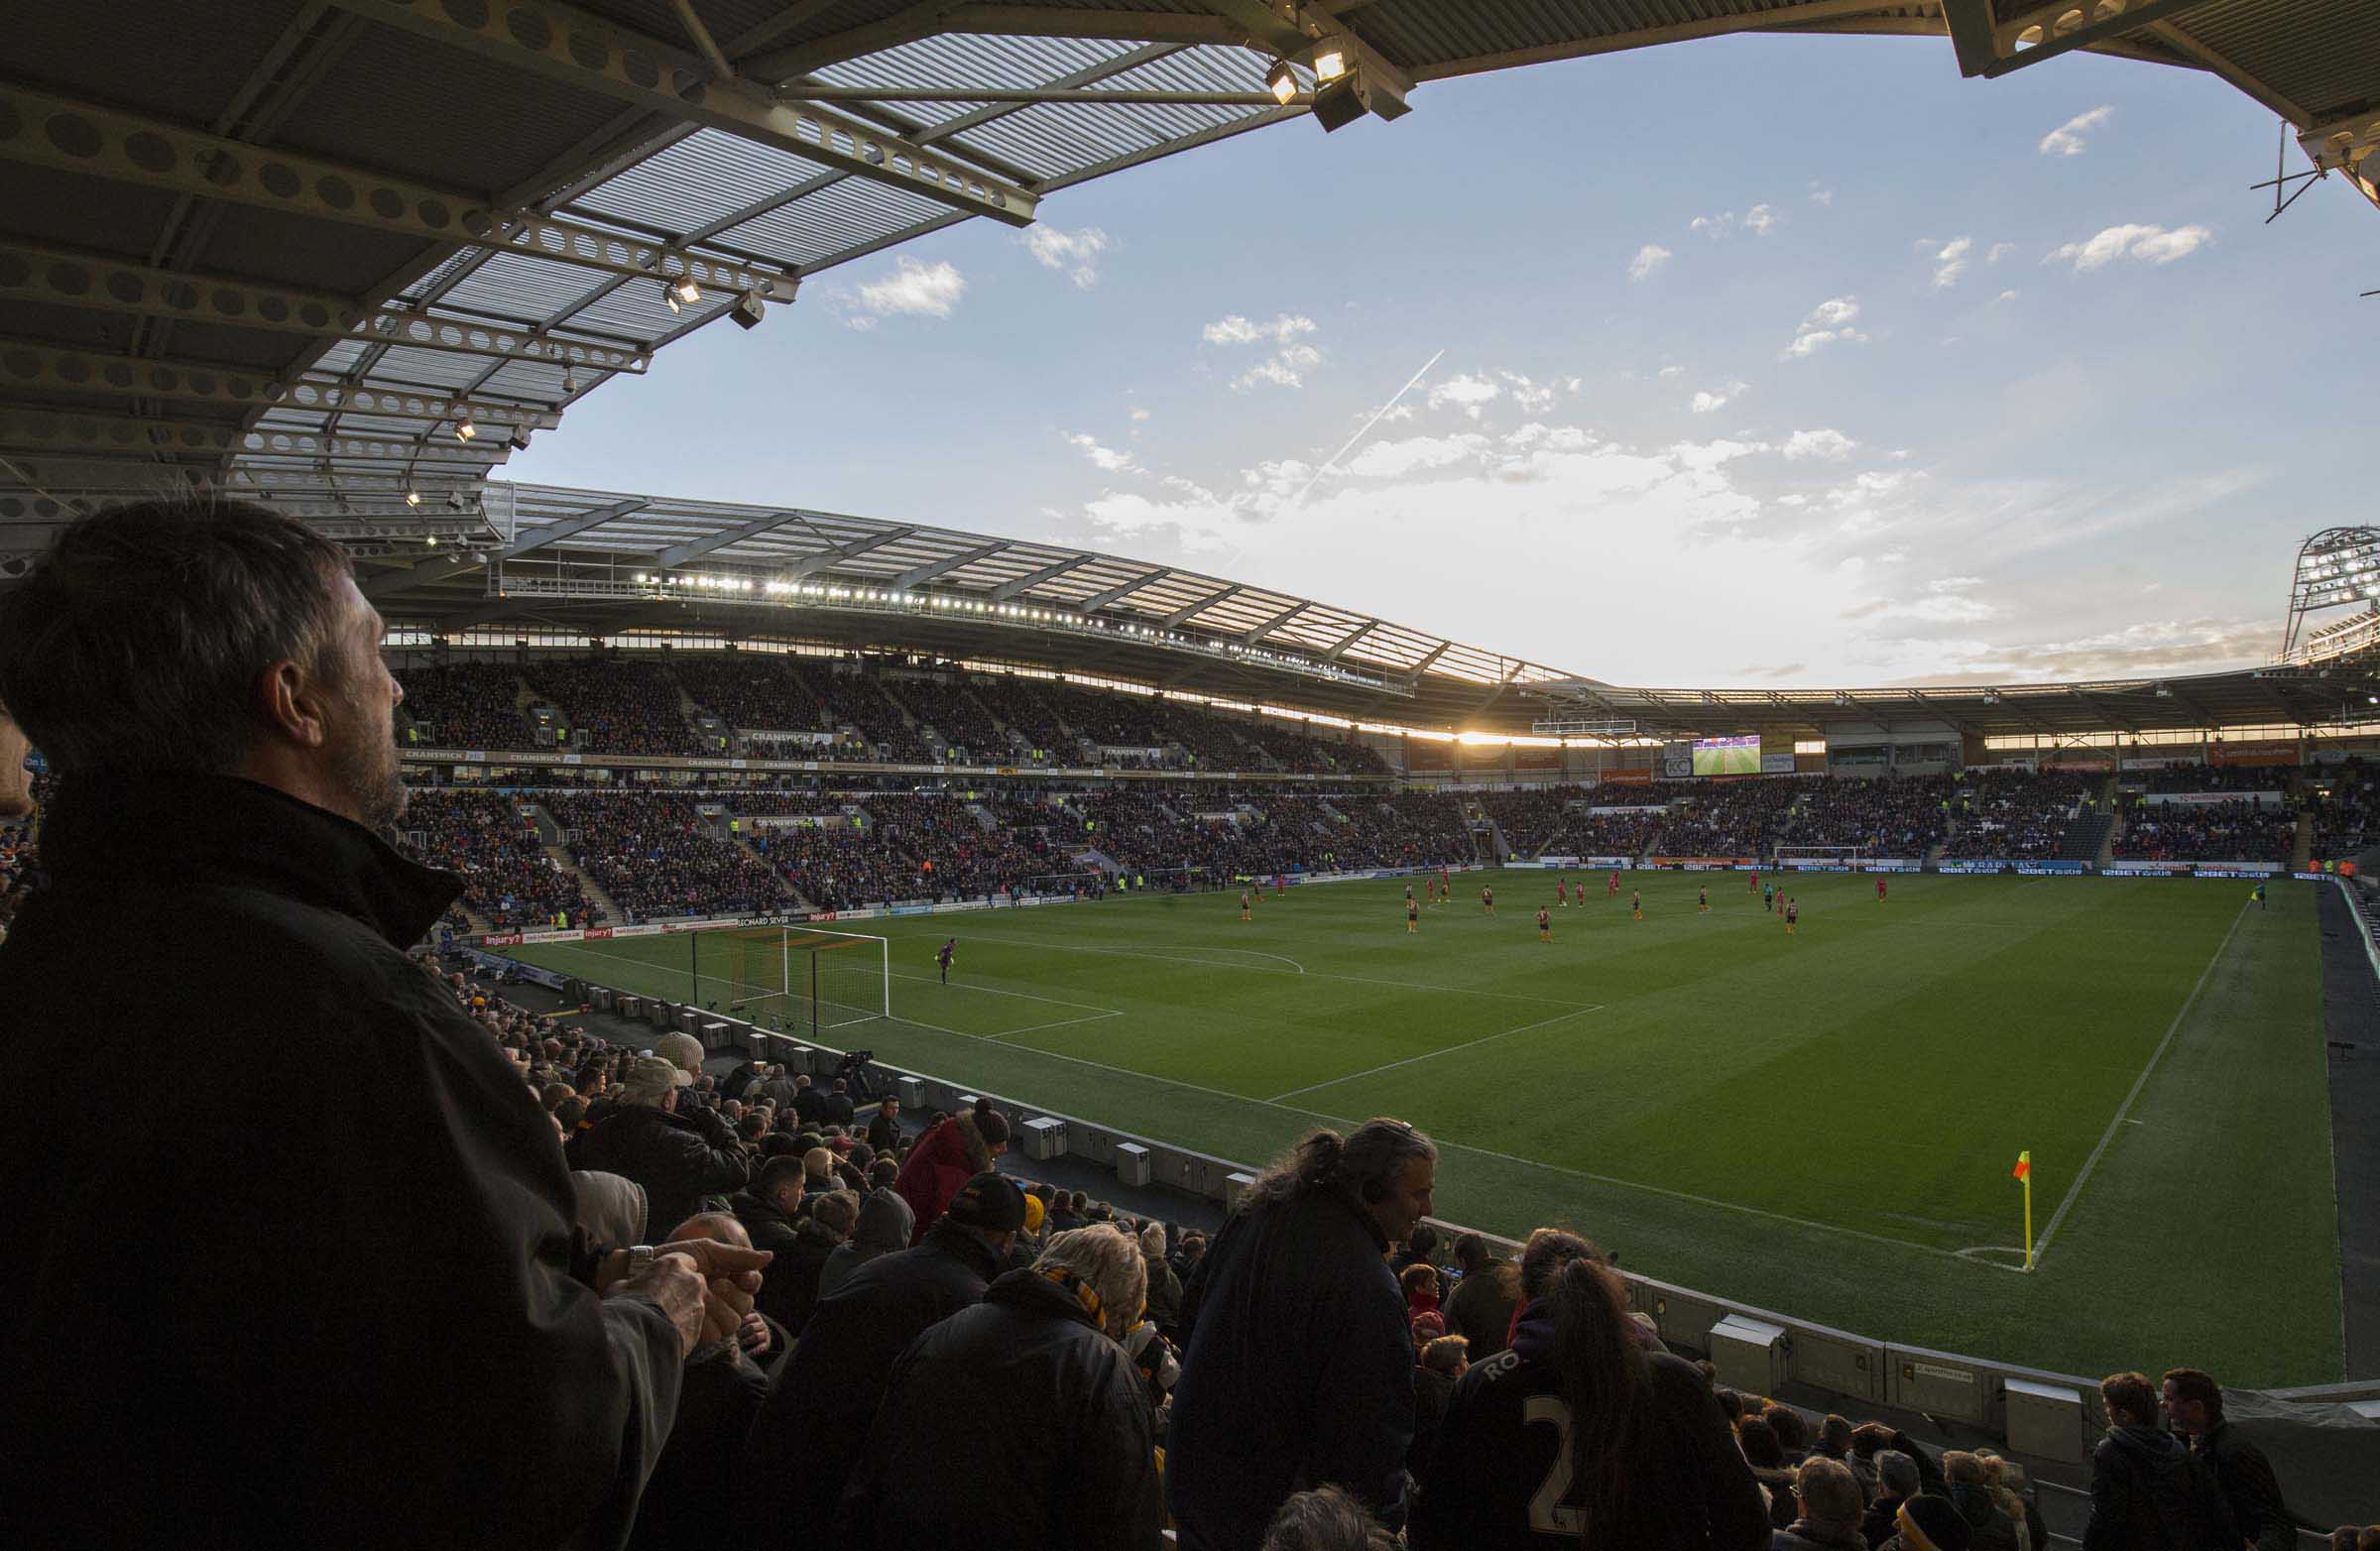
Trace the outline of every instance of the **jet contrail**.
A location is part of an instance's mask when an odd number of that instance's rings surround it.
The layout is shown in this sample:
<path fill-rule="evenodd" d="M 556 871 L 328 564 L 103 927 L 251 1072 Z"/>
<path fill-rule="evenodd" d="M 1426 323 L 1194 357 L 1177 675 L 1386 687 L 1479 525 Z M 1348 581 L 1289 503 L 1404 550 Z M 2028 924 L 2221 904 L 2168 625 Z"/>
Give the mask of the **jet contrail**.
<path fill-rule="evenodd" d="M 1319 466 L 1292 499 L 1286 510 L 1293 510 L 1301 504 L 1305 495 L 1324 472 L 1329 471 L 1345 453 L 1366 435 L 1444 355 L 1445 349 L 1441 348 L 1415 372 L 1387 403 L 1377 412 L 1329 459 Z"/>

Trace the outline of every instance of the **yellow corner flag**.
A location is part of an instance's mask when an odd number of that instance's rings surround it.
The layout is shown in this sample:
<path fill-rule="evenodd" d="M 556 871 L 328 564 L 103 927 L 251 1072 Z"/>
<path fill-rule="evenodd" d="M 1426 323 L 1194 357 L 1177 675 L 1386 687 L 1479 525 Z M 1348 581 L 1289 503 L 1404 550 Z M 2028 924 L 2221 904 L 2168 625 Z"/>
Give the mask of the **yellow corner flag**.
<path fill-rule="evenodd" d="M 2028 1149 L 2021 1152 L 2013 1170 L 2013 1177 L 2022 1182 L 2024 1189 L 2024 1237 L 2025 1268 L 2030 1271 L 2034 1262 L 2031 1202 L 2031 1170 L 2030 1153 Z"/>

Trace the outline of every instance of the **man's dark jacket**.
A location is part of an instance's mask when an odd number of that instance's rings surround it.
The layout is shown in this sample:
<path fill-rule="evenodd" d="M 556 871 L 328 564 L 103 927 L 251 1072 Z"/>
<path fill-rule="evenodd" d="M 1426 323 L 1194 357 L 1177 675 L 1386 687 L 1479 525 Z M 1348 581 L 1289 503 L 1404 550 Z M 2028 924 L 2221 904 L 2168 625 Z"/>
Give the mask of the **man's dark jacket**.
<path fill-rule="evenodd" d="M 1415 1359 L 1403 1296 L 1386 1262 L 1387 1242 L 1371 1216 L 1353 1197 L 1334 1190 L 1311 1190 L 1279 1200 L 1255 1200 L 1234 1216 L 1214 1240 L 1185 1295 L 1180 1327 L 1187 1333 L 1181 1378 L 1174 1393 L 1166 1471 L 1169 1501 L 1185 1551 L 1253 1551 L 1278 1506 L 1297 1491 L 1337 1482 L 1393 1521 L 1401 1505 L 1402 1469 L 1413 1429 Z"/>
<path fill-rule="evenodd" d="M 2235 1518 L 2241 1536 L 2262 1551 L 2288 1551 L 2297 1544 L 2296 1519 L 2285 1504 L 2275 1471 L 2263 1451 L 2228 1422 L 2215 1421 L 2192 1451 L 2210 1470 Z"/>
<path fill-rule="evenodd" d="M 1162 1511 L 1150 1406 L 1133 1364 L 1066 1289 L 1029 1269 L 1009 1271 L 992 1283 L 982 1302 L 931 1327 L 908 1347 L 895 1366 L 844 1508 L 845 1547 L 892 1551 L 934 1545 L 964 1545 L 974 1551 L 1153 1551 L 1161 1542 Z"/>
<path fill-rule="evenodd" d="M 917 1247 L 871 1260 L 815 1305 L 804 1333 L 780 1368 L 749 1438 L 738 1473 L 740 1519 L 747 1537 L 738 1551 L 805 1551 L 832 1546 L 831 1523 L 892 1367 L 909 1343 L 931 1325 L 978 1301 L 1003 1264 L 985 1239 L 955 1223 L 938 1222 Z"/>
<path fill-rule="evenodd" d="M 899 1147 L 902 1134 L 898 1120 L 887 1116 L 880 1110 L 867 1126 L 865 1140 L 878 1154 L 889 1156 Z"/>
<path fill-rule="evenodd" d="M 88 1053 L 19 1061 L 18 1114 L 49 1119 L 0 1131 L 0 1173 L 10 1181 L 12 1293 L 0 1303 L 0 1368 L 15 1428 L 0 1455 L 0 1545 L 420 1548 L 458 1540 L 528 1548 L 620 1544 L 678 1401 L 679 1340 L 660 1310 L 634 1298 L 601 1301 L 573 1275 L 573 1191 L 551 1124 L 489 1034 L 401 950 L 428 930 L 458 892 L 453 878 L 411 863 L 359 826 L 258 783 L 195 776 L 65 779 L 41 837 L 50 886 L 30 899 L 0 954 L 0 1022 L 18 1045 Z M 96 1076 L 132 1107 L 105 1127 L 76 1124 Z"/>
<path fill-rule="evenodd" d="M 713 1111 L 697 1109 L 680 1115 L 646 1104 L 623 1104 L 605 1120 L 574 1138 L 568 1148 L 572 1167 L 621 1174 L 645 1188 L 648 1198 L 648 1232 L 658 1241 L 701 1210 L 704 1196 L 734 1193 L 747 1183 L 751 1166 L 725 1122 Z"/>
<path fill-rule="evenodd" d="M 2094 1450 L 2089 1515 L 2082 1538 L 2084 1551 L 2235 1551 L 2241 1541 L 2228 1505 L 2209 1471 L 2169 1433 L 2145 1424 L 2111 1428 Z"/>

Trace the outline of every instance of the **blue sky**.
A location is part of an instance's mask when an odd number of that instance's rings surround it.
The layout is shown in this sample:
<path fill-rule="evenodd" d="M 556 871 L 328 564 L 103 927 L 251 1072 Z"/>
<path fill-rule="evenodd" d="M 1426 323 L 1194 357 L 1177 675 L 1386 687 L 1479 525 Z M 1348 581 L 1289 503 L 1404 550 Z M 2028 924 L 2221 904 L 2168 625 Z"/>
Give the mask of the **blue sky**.
<path fill-rule="evenodd" d="M 2364 264 L 2379 215 L 2333 179 L 2266 226 L 2277 127 L 2267 112 L 2211 76 L 2076 55 L 1990 82 L 1961 80 L 1944 40 L 1737 38 L 1551 65 L 1421 87 L 1408 117 L 1324 133 L 1294 121 L 1069 190 L 1044 202 L 1037 234 L 975 222 L 817 277 L 756 332 L 714 325 L 593 396 L 509 466 L 523 480 L 803 506 L 1098 546 L 1310 595 L 1618 683 L 1699 686 L 1968 681 L 2176 672 L 2257 661 L 2277 649 L 2294 547 L 2320 527 L 2369 520 L 2358 477 L 2379 264 Z M 1437 365 L 1332 467 L 1322 466 L 1438 351 Z"/>

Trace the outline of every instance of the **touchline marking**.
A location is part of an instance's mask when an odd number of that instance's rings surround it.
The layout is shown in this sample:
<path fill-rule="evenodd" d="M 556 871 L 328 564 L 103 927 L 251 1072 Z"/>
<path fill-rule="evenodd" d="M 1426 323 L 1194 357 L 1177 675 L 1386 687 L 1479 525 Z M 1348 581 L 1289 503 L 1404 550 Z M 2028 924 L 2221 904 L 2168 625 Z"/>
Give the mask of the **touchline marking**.
<path fill-rule="evenodd" d="M 1434 1050 L 1284 1092 L 1264 1101 L 1270 1103 L 1368 1077 L 1375 1074 L 1477 1047 L 1492 1041 L 1527 1032 L 1568 1018 L 1603 1010 L 1603 1005 L 1593 1005 L 1573 1010 L 1527 1024 L 1493 1033 L 1455 1045 Z"/>
<path fill-rule="evenodd" d="M 1383 986 L 1404 990 L 1429 990 L 1467 996 L 1512 1000 L 1569 1008 L 1575 1012 L 1602 1005 L 1568 1003 L 1558 999 L 1467 987 L 1455 987 L 1349 975 L 1332 972 L 1310 972 L 1300 967 L 1289 970 L 1274 970 L 1266 966 L 1183 958 L 1177 955 L 1084 945 L 1030 942 L 998 934 L 966 933 L 961 940 L 977 940 L 1035 950 L 1056 950 L 1161 960 L 1244 972 L 1309 975 L 1349 983 Z M 1218 946 L 1208 951 L 1229 952 L 1254 952 Z"/>
<path fill-rule="evenodd" d="M 2212 970 L 2220 960 L 2246 911 L 2244 902 L 2149 1059 L 2034 1246 L 2033 1264 L 2038 1266 L 2058 1230 L 2167 1049 L 2179 1026 L 2197 1000 Z"/>
<path fill-rule="evenodd" d="M 974 982 L 956 983 L 953 989 L 1030 1000 L 1054 1006 L 1080 1009 L 1088 1012 L 1119 1015 L 1121 1011 L 1100 1008 L 1093 1005 L 1007 990 Z M 933 977 L 904 972 L 892 971 L 892 978 L 927 984 L 952 985 Z"/>
<path fill-rule="evenodd" d="M 1082 1016 L 1057 1020 L 994 1034 L 979 1036 L 990 1041 L 1001 1042 L 1023 1035 L 1035 1033 L 1066 1026 L 1125 1015 L 1122 1012 L 1110 1011 L 1090 1014 Z"/>

